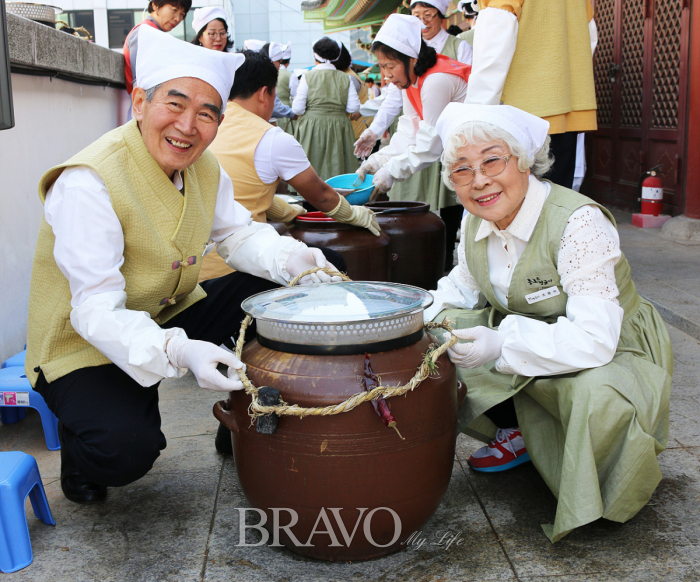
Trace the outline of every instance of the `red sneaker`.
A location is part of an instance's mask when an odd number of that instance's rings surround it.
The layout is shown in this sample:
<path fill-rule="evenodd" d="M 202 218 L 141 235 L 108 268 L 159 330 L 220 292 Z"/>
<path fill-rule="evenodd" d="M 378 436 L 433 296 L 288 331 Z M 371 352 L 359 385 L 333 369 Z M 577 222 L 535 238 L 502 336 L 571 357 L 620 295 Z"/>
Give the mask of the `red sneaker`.
<path fill-rule="evenodd" d="M 496 439 L 492 440 L 489 445 L 478 450 L 469 458 L 468 463 L 470 467 L 477 471 L 486 472 L 498 472 L 508 470 L 531 460 L 525 446 L 520 429 L 516 427 L 508 429 L 498 429 Z"/>

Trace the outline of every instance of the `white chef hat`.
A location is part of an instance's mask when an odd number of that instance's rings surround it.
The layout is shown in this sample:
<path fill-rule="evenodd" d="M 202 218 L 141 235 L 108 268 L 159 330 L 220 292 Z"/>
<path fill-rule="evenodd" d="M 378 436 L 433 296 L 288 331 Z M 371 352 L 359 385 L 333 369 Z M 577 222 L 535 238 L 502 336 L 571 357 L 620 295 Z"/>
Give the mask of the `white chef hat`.
<path fill-rule="evenodd" d="M 460 0 L 457 7 L 459 11 L 464 12 L 467 17 L 472 17 L 476 15 L 479 11 L 478 0 Z"/>
<path fill-rule="evenodd" d="M 316 45 L 320 40 L 327 39 L 333 41 L 338 46 L 339 52 L 338 56 L 333 59 L 327 59 L 322 57 L 315 52 L 313 53 L 315 58 L 318 62 L 325 63 L 333 63 L 339 60 L 342 55 L 342 50 L 343 44 L 337 39 L 331 39 L 330 37 L 324 36 L 314 41 L 312 47 Z"/>
<path fill-rule="evenodd" d="M 421 30 L 426 27 L 418 18 L 413 16 L 393 13 L 389 16 L 384 23 L 375 37 L 375 42 L 380 42 L 412 58 L 417 58 L 420 51 L 422 41 Z"/>
<path fill-rule="evenodd" d="M 412 7 L 415 3 L 420 2 L 431 5 L 435 8 L 444 16 L 446 16 L 446 12 L 449 6 L 449 0 L 411 0 L 410 6 Z"/>
<path fill-rule="evenodd" d="M 253 39 L 249 39 L 244 41 L 243 50 L 252 50 L 257 52 L 260 51 L 267 42 L 265 41 Z"/>
<path fill-rule="evenodd" d="M 507 105 L 485 105 L 458 103 L 453 102 L 447 105 L 441 114 L 437 122 L 436 127 L 445 149 L 451 135 L 461 126 L 470 122 L 481 122 L 491 124 L 504 130 L 516 139 L 524 148 L 529 156 L 534 156 L 544 144 L 549 130 L 549 122 L 515 107 Z"/>
<path fill-rule="evenodd" d="M 282 60 L 287 60 L 291 59 L 292 51 L 291 46 L 292 44 L 290 40 L 286 45 L 283 45 L 284 49 L 283 51 Z"/>
<path fill-rule="evenodd" d="M 140 26 L 138 32 L 138 50 L 136 64 L 137 77 L 135 86 L 147 90 L 172 79 L 188 77 L 197 78 L 211 85 L 221 96 L 223 113 L 226 106 L 237 68 L 243 64 L 245 58 L 242 54 L 208 50 L 203 47 L 184 42 L 166 33 L 149 26 Z"/>
<path fill-rule="evenodd" d="M 285 47 L 281 44 L 273 41 L 274 42 L 270 42 L 268 49 L 268 56 L 272 62 L 282 60 L 284 52 Z"/>
<path fill-rule="evenodd" d="M 215 6 L 211 7 L 198 8 L 194 12 L 192 26 L 196 34 L 205 27 L 213 20 L 220 19 L 227 23 L 226 26 L 228 27 L 225 11 L 220 7 Z"/>

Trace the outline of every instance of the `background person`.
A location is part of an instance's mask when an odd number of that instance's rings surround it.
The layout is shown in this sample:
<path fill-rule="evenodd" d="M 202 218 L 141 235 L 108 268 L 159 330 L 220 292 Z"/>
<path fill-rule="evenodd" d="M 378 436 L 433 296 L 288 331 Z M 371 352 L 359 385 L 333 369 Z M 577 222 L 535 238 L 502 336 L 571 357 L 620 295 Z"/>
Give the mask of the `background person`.
<path fill-rule="evenodd" d="M 555 524 L 542 526 L 553 543 L 575 528 L 603 517 L 620 523 L 631 519 L 648 501 L 661 478 L 656 456 L 666 448 L 673 355 L 664 322 L 652 305 L 637 294 L 611 213 L 588 197 L 541 179 L 550 167 L 548 122 L 521 110 L 501 105 L 452 104 L 448 105 L 436 125 L 445 146 L 443 155 L 444 177 L 468 212 L 463 222 L 458 266 L 439 282 L 434 304 L 425 311 L 426 320 L 450 320 L 456 337 L 466 341 L 447 350 L 460 378 L 469 388 L 458 417 L 458 427 L 490 444 L 471 455 L 468 465 L 480 472 L 503 471 L 530 459 L 558 500 Z"/>
<path fill-rule="evenodd" d="M 199 8 L 194 11 L 192 25 L 196 35 L 191 44 L 193 44 L 213 50 L 226 52 L 230 52 L 234 44 L 229 33 L 229 27 L 226 18 L 226 14 L 222 8 L 218 7 L 207 7 L 205 8 Z"/>
<path fill-rule="evenodd" d="M 136 77 L 136 67 L 138 47 L 138 35 L 134 32 L 142 25 L 149 26 L 165 32 L 169 32 L 182 22 L 191 7 L 191 0 L 149 0 L 147 8 L 148 14 L 141 23 L 137 24 L 128 34 L 123 45 L 123 52 L 125 60 L 125 79 L 127 92 L 131 95 Z"/>
<path fill-rule="evenodd" d="M 324 36 L 313 44 L 313 49 L 316 66 L 302 76 L 292 106 L 294 113 L 300 116 L 295 128 L 295 136 L 302 146 L 312 166 L 323 180 L 342 174 L 352 173 L 357 170 L 358 162 L 353 153 L 354 131 L 347 113 L 353 114 L 359 111 L 360 103 L 357 92 L 350 77 L 342 71 L 350 65 L 342 62 L 343 51 L 342 43 Z"/>

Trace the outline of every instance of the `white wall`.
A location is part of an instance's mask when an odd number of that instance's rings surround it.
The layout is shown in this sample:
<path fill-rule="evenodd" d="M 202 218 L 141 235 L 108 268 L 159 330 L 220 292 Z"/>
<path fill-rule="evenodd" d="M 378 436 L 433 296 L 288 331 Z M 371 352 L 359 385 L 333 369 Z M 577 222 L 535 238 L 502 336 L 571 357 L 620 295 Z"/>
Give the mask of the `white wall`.
<path fill-rule="evenodd" d="M 12 74 L 12 83 L 15 120 L 15 128 L 0 132 L 0 284 L 4 297 L 0 305 L 0 362 L 20 351 L 25 343 L 30 280 L 33 254 L 43 210 L 37 192 L 38 180 L 47 169 L 66 160 L 106 132 L 118 126 L 119 101 L 126 95 L 124 90 L 83 85 L 46 77 Z"/>

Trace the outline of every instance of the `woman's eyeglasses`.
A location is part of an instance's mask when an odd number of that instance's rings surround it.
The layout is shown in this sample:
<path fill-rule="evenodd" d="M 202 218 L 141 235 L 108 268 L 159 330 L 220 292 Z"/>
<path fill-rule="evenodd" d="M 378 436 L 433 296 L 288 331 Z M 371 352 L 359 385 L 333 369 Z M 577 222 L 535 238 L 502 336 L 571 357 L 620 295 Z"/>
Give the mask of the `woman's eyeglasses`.
<path fill-rule="evenodd" d="M 477 168 L 473 168 L 465 166 L 460 167 L 452 171 L 449 176 L 450 182 L 455 186 L 466 186 L 472 183 L 474 179 L 477 170 L 481 171 L 481 173 L 488 177 L 494 177 L 499 175 L 505 170 L 508 163 L 512 156 L 505 157 L 493 157 L 486 160 L 480 164 Z"/>
<path fill-rule="evenodd" d="M 429 23 L 438 16 L 437 12 L 435 13 L 431 13 L 413 14 L 413 16 L 415 16 L 425 23 Z"/>
<path fill-rule="evenodd" d="M 220 38 L 224 38 L 228 35 L 226 31 L 223 31 L 218 33 L 216 32 L 206 32 L 207 36 L 211 39 Z"/>

